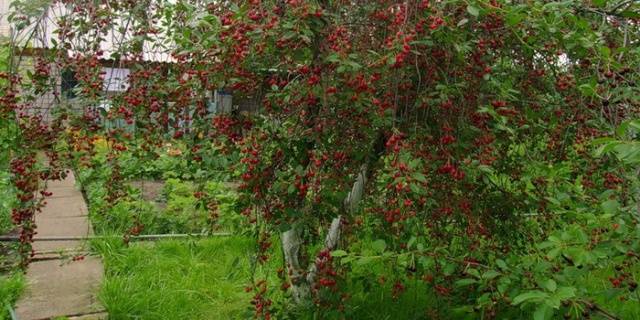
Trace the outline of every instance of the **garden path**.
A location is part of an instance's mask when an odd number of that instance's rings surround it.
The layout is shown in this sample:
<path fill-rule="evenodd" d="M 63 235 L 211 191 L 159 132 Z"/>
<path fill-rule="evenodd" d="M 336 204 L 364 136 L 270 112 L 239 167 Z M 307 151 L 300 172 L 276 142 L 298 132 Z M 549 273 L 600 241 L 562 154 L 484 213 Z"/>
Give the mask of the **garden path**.
<path fill-rule="evenodd" d="M 49 182 L 48 190 L 54 193 L 47 199 L 47 203 L 41 212 L 36 215 L 37 233 L 34 238 L 35 256 L 27 271 L 27 290 L 18 302 L 16 312 L 19 320 L 30 320 L 51 319 L 64 316 L 71 318 L 80 316 L 84 319 L 102 319 L 106 317 L 96 298 L 97 290 L 103 275 L 102 263 L 98 257 L 87 256 L 80 260 L 74 262 L 73 255 L 85 253 L 87 244 L 82 240 L 62 241 L 44 241 L 43 238 L 60 237 L 85 237 L 92 234 L 87 207 L 82 195 L 75 187 L 75 178 L 72 172 L 64 180 Z"/>

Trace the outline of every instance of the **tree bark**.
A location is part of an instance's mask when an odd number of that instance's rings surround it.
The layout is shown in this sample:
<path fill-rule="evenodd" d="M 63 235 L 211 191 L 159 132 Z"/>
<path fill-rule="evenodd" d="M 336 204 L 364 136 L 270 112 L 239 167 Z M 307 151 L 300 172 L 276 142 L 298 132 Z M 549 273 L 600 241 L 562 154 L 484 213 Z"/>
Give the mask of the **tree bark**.
<path fill-rule="evenodd" d="M 310 296 L 310 285 L 308 281 L 306 281 L 299 259 L 302 246 L 302 240 L 300 235 L 299 226 L 294 225 L 291 229 L 281 234 L 281 239 L 285 261 L 289 276 L 293 298 L 297 304 L 302 304 L 309 300 Z"/>
<path fill-rule="evenodd" d="M 312 260 L 307 268 L 302 268 L 299 257 L 304 247 L 300 234 L 299 226 L 294 225 L 291 229 L 281 234 L 281 240 L 286 264 L 289 274 L 292 293 L 294 301 L 298 304 L 305 304 L 309 303 L 311 294 L 311 287 L 315 281 L 317 270 L 315 263 Z M 351 190 L 345 199 L 343 203 L 345 213 L 349 214 L 355 211 L 364 193 L 364 187 L 367 181 L 368 163 L 365 163 L 361 168 Z M 340 239 L 342 219 L 342 214 L 333 219 L 324 241 L 324 250 L 332 250 L 336 248 Z"/>

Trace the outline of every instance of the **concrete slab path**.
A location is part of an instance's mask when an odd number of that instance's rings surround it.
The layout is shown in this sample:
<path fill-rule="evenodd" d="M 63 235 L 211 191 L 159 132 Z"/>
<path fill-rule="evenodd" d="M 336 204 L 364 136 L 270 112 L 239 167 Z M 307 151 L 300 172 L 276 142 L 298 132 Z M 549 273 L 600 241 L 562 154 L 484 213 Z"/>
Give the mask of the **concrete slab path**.
<path fill-rule="evenodd" d="M 103 267 L 99 258 L 88 256 L 81 260 L 75 262 L 70 259 L 56 259 L 32 262 L 27 271 L 27 289 L 17 304 L 16 311 L 19 320 L 36 320 L 51 319 L 64 316 L 69 317 L 87 315 L 82 319 L 105 319 L 106 317 L 96 298 L 97 291 L 103 275 Z M 54 194 L 47 199 L 47 203 L 41 212 L 36 215 L 37 234 L 34 238 L 34 248 L 37 257 L 42 256 L 50 257 L 59 251 L 69 252 L 86 251 L 86 244 L 82 241 L 44 241 L 39 239 L 50 237 L 84 237 L 93 233 L 88 218 L 88 211 L 81 192 L 76 189 L 74 176 L 71 172 L 65 180 L 49 182 L 48 190 Z"/>

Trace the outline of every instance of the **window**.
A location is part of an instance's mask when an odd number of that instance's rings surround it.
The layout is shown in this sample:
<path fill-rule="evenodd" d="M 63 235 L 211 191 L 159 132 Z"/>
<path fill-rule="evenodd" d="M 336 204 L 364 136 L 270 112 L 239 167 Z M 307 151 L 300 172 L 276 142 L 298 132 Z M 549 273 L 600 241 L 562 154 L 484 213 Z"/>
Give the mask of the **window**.
<path fill-rule="evenodd" d="M 76 72 L 68 68 L 62 71 L 61 78 L 61 91 L 63 96 L 69 99 L 75 98 L 76 96 L 74 89 L 77 86 L 78 82 L 76 78 Z"/>

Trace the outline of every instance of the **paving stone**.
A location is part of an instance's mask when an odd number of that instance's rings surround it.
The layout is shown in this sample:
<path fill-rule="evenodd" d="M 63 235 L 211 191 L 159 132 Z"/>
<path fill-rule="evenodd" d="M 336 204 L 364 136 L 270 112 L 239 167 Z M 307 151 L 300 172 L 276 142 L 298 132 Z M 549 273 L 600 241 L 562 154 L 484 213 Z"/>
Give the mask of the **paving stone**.
<path fill-rule="evenodd" d="M 96 294 L 103 272 L 100 258 L 86 257 L 83 261 L 67 262 L 63 260 L 54 260 L 34 262 L 29 266 L 27 273 L 27 290 L 17 305 L 16 311 L 19 320 L 32 320 L 53 318 L 58 316 L 75 315 L 104 311 L 97 301 Z"/>
<path fill-rule="evenodd" d="M 103 274 L 103 269 L 100 259 L 95 257 L 86 257 L 81 261 L 73 261 L 60 259 L 39 261 L 32 262 L 27 271 L 27 288 L 25 293 L 17 303 L 16 312 L 20 320 L 36 320 L 47 319 L 62 316 L 74 316 L 78 319 L 106 319 L 103 308 L 98 304 L 96 296 Z M 65 255 L 71 255 L 78 251 L 85 251 L 88 247 L 87 242 L 74 240 L 58 241 L 39 241 L 38 238 L 55 237 L 85 237 L 93 234 L 88 218 L 86 205 L 80 191 L 76 189 L 73 173 L 64 180 L 50 182 L 48 187 L 55 195 L 47 200 L 47 204 L 40 213 L 36 215 L 37 234 L 34 238 L 34 248 L 36 252 L 36 258 L 54 258 L 60 255 L 54 252 L 62 250 Z"/>
<path fill-rule="evenodd" d="M 42 218 L 36 218 L 36 231 L 37 233 L 34 238 L 37 242 L 38 238 L 67 236 L 80 237 L 84 237 L 91 234 L 88 219 L 86 216 L 77 216 L 75 217 L 64 217 Z"/>
<path fill-rule="evenodd" d="M 84 199 L 76 194 L 75 196 L 59 197 L 58 198 L 54 197 L 46 199 L 46 208 L 48 209 L 36 214 L 37 216 L 43 218 L 61 217 L 76 216 L 86 216 L 88 211 L 86 206 L 84 203 Z"/>

